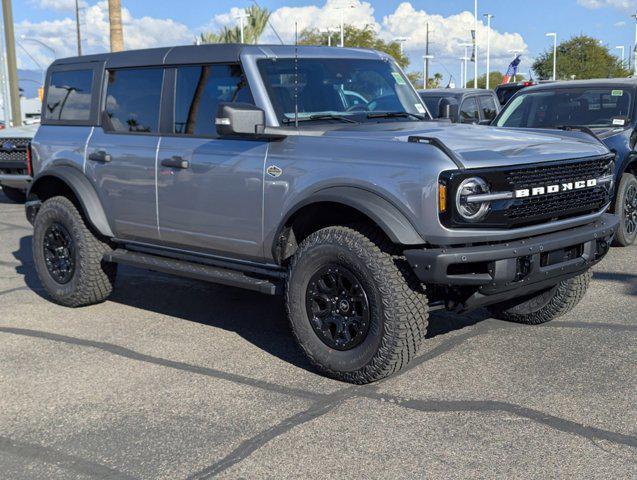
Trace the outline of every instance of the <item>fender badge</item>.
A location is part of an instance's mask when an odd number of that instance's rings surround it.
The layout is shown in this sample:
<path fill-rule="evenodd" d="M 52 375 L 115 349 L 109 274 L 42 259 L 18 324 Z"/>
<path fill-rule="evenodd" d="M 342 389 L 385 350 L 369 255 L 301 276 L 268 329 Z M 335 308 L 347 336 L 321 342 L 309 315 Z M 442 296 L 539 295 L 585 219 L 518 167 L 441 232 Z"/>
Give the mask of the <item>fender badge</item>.
<path fill-rule="evenodd" d="M 283 172 L 282 169 L 275 165 L 272 165 L 268 167 L 266 171 L 268 175 L 275 178 L 279 177 Z"/>

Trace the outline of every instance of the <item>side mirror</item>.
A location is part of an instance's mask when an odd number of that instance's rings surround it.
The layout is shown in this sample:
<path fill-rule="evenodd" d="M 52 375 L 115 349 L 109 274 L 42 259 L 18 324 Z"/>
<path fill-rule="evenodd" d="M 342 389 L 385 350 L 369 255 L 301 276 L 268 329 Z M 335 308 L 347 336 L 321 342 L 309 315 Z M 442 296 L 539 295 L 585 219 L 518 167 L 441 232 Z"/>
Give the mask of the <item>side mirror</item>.
<path fill-rule="evenodd" d="M 262 135 L 265 130 L 265 112 L 254 105 L 245 103 L 220 103 L 218 107 L 217 114 L 215 120 L 216 129 L 219 136 L 255 136 Z"/>
<path fill-rule="evenodd" d="M 442 98 L 439 103 L 438 108 L 438 118 L 448 119 L 453 121 L 457 118 L 459 110 L 459 106 L 456 100 L 452 98 Z"/>

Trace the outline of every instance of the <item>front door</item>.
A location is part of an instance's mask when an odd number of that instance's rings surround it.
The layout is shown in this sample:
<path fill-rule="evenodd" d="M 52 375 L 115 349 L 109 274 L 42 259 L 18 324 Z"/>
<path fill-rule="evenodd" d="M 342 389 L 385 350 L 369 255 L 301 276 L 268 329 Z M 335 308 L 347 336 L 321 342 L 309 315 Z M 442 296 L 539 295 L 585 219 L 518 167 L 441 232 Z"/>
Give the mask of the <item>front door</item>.
<path fill-rule="evenodd" d="M 228 254 L 254 260 L 261 260 L 263 187 L 264 166 L 268 145 L 266 141 L 216 138 L 215 117 L 219 102 L 254 102 L 238 65 L 199 65 L 179 67 L 172 70 L 175 89 L 171 134 L 162 137 L 158 157 L 158 215 L 161 241 L 170 246 L 220 255 Z"/>
<path fill-rule="evenodd" d="M 102 204 L 118 238 L 142 241 L 158 239 L 158 232 L 155 185 L 157 147 L 159 142 L 159 118 L 163 68 L 134 68 L 108 71 L 105 110 L 102 115 L 102 126 L 95 128 L 87 149 L 86 164 L 86 174 L 94 182 Z"/>

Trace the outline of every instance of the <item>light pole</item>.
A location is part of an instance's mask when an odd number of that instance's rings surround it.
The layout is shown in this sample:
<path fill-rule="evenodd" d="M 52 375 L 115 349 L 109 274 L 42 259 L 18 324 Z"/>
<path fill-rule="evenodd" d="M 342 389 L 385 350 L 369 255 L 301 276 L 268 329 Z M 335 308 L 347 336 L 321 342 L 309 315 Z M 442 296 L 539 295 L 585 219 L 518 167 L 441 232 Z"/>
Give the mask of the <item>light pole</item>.
<path fill-rule="evenodd" d="M 557 34 L 553 32 L 554 33 L 546 33 L 547 38 L 548 37 L 553 37 L 554 42 L 553 53 L 553 81 L 556 81 L 557 73 L 556 61 L 557 49 Z"/>
<path fill-rule="evenodd" d="M 460 62 L 461 60 L 460 67 L 460 73 L 461 71 L 460 78 L 460 88 L 465 88 L 465 75 L 464 68 L 466 61 L 466 56 L 464 57 L 459 57 Z"/>
<path fill-rule="evenodd" d="M 331 42 L 332 34 L 334 31 L 333 29 L 328 27 L 329 28 L 321 29 L 320 32 L 327 35 L 328 46 L 331 46 L 332 44 Z"/>
<path fill-rule="evenodd" d="M 636 20 L 635 29 L 634 59 L 633 64 L 634 62 L 634 75 L 637 76 L 637 14 L 632 14 L 634 15 L 630 16 Z"/>
<path fill-rule="evenodd" d="M 349 3 L 347 3 L 335 8 L 336 10 L 340 10 L 341 11 L 340 18 L 340 47 L 344 47 L 344 20 L 345 10 L 349 8 L 354 8 L 354 5 L 348 2 Z"/>
<path fill-rule="evenodd" d="M 428 71 L 428 60 L 430 60 L 434 58 L 434 56 L 432 55 L 425 55 L 423 56 L 424 64 L 424 72 L 423 89 L 427 90 L 428 76 L 429 72 Z"/>
<path fill-rule="evenodd" d="M 478 0 L 474 0 L 474 88 L 478 89 L 478 41 L 477 36 L 478 36 L 477 32 L 478 26 Z"/>
<path fill-rule="evenodd" d="M 409 39 L 405 37 L 397 37 L 393 39 L 395 43 L 396 42 L 399 43 L 400 49 L 400 54 L 403 55 L 404 51 L 404 43 Z"/>
<path fill-rule="evenodd" d="M 623 46 L 616 46 L 615 49 L 619 49 L 621 52 L 621 65 L 623 69 L 625 66 L 625 46 L 621 45 Z"/>
<path fill-rule="evenodd" d="M 486 66 L 486 89 L 489 90 L 490 88 L 490 45 L 491 25 L 491 21 L 494 17 L 494 15 L 488 13 L 483 15 L 487 18 L 487 43 Z"/>
<path fill-rule="evenodd" d="M 466 88 L 466 86 L 468 82 L 468 62 L 470 59 L 470 57 L 468 57 L 468 49 L 469 47 L 473 47 L 473 43 L 462 43 L 464 44 L 460 44 L 460 46 L 465 48 L 464 57 L 463 56 L 464 66 L 464 78 L 462 82 L 462 87 L 460 88 Z"/>
<path fill-rule="evenodd" d="M 244 42 L 244 36 L 245 20 L 250 17 L 248 13 L 244 11 L 241 13 L 235 16 L 235 19 L 238 19 L 240 23 L 240 43 L 243 44 Z"/>

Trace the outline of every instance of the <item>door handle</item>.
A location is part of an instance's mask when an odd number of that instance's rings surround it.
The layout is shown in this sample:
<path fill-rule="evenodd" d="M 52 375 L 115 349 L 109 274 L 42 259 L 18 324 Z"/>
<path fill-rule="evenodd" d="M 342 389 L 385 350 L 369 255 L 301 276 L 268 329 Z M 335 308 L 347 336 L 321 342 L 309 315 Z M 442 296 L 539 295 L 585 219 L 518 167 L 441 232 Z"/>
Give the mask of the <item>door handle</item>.
<path fill-rule="evenodd" d="M 112 161 L 112 156 L 106 152 L 102 150 L 94 152 L 93 152 L 89 154 L 88 159 L 92 161 L 103 163 L 107 163 Z"/>
<path fill-rule="evenodd" d="M 190 163 L 181 156 L 174 156 L 168 159 L 164 159 L 161 161 L 161 165 L 166 167 L 182 169 L 187 169 L 190 167 Z"/>

